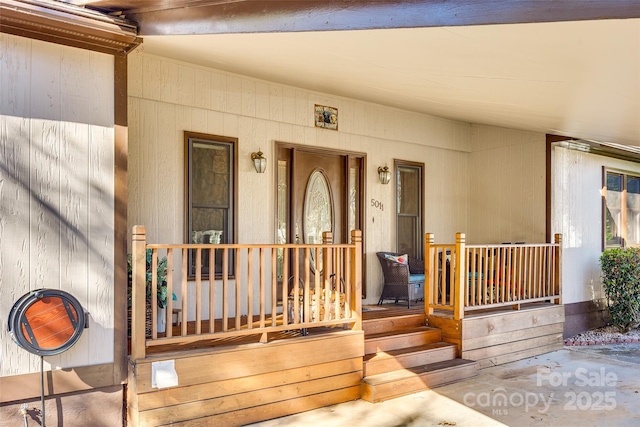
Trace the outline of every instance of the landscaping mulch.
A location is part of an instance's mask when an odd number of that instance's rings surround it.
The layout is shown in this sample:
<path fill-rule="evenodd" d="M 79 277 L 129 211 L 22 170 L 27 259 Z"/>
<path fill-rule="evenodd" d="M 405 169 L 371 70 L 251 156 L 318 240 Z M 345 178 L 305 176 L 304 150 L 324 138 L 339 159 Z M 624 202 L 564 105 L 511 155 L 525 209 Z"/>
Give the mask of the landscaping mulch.
<path fill-rule="evenodd" d="M 564 345 L 569 346 L 601 345 L 612 344 L 635 343 L 640 343 L 640 329 L 633 329 L 627 332 L 625 332 L 614 326 L 606 326 L 604 327 L 598 328 L 580 333 L 572 337 L 565 339 Z"/>

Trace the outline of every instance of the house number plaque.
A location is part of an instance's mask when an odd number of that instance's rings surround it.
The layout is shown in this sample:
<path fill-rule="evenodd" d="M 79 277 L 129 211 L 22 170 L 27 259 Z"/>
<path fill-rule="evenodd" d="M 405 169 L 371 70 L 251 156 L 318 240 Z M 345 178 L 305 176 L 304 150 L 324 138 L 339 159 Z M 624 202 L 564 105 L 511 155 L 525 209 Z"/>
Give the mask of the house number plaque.
<path fill-rule="evenodd" d="M 384 207 L 383 203 L 377 200 L 373 199 L 371 199 L 371 206 L 372 206 L 381 210 L 382 211 L 384 211 Z"/>

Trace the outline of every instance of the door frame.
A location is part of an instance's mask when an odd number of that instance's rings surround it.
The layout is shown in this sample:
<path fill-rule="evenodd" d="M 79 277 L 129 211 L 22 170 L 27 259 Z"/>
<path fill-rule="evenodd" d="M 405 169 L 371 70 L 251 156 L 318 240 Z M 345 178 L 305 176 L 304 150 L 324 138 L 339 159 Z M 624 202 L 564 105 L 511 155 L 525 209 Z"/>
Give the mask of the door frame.
<path fill-rule="evenodd" d="M 296 183 L 292 181 L 291 177 L 295 167 L 296 157 L 296 153 L 301 151 L 310 153 L 334 155 L 341 156 L 347 161 L 351 159 L 360 159 L 361 165 L 358 178 L 359 184 L 359 195 L 358 199 L 359 207 L 357 218 L 362 234 L 362 298 L 366 298 L 366 263 L 365 250 L 366 246 L 365 213 L 366 205 L 365 205 L 367 158 L 366 153 L 347 150 L 343 150 L 278 141 L 274 141 L 275 145 L 276 160 L 275 163 L 276 173 L 274 173 L 274 190 L 276 195 L 278 190 L 278 172 L 277 174 L 278 161 L 282 159 L 280 155 L 282 150 L 290 150 L 289 166 L 287 172 L 287 186 L 288 190 L 287 195 L 287 237 L 289 241 L 293 241 L 295 230 L 292 230 L 292 199 Z M 350 230 L 346 230 L 348 227 L 347 212 L 348 200 L 348 192 L 345 192 L 345 197 L 343 200 L 343 228 L 342 232 L 348 241 L 350 238 Z M 278 205 L 276 196 L 274 220 L 274 226 L 276 235 L 278 231 Z M 347 162 L 344 169 L 345 177 L 345 182 L 348 182 L 349 166 Z"/>

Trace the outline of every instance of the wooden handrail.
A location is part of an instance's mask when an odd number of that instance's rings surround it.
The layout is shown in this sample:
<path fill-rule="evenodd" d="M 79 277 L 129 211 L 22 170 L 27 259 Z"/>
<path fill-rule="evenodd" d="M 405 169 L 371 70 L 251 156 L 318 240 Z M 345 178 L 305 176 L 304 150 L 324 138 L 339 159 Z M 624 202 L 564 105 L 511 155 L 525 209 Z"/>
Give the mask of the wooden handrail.
<path fill-rule="evenodd" d="M 556 233 L 554 243 L 482 245 L 466 245 L 464 233 L 456 233 L 456 244 L 434 244 L 434 235 L 429 233 L 425 235 L 425 314 L 430 315 L 436 310 L 452 311 L 455 319 L 463 319 L 466 312 L 483 309 L 506 307 L 520 308 L 521 304 L 540 301 L 551 301 L 557 304 L 561 303 L 562 236 Z"/>
<path fill-rule="evenodd" d="M 144 358 L 148 347 L 165 344 L 184 343 L 252 334 L 261 334 L 261 341 L 266 341 L 266 333 L 287 330 L 304 330 L 315 327 L 346 326 L 356 330 L 361 330 L 362 252 L 362 234 L 360 230 L 351 231 L 351 244 L 333 244 L 331 233 L 323 233 L 323 244 L 147 244 L 145 226 L 134 226 L 133 231 L 132 252 L 132 303 L 131 356 L 134 360 Z M 167 256 L 167 270 L 166 333 L 159 333 L 156 319 L 157 303 L 158 275 L 159 258 Z M 174 302 L 171 297 L 176 292 L 181 300 L 179 315 L 180 330 L 175 332 L 172 326 Z M 147 337 L 145 319 L 147 295 L 147 286 L 151 286 L 151 335 Z M 292 267 L 292 276 L 285 275 L 279 281 L 276 272 L 279 261 L 285 273 Z M 208 261 L 210 277 L 203 275 L 203 258 Z M 221 260 L 222 268 L 215 274 L 216 259 Z M 151 267 L 146 266 L 147 250 L 151 255 Z M 230 259 L 234 260 L 233 276 L 230 270 Z"/>

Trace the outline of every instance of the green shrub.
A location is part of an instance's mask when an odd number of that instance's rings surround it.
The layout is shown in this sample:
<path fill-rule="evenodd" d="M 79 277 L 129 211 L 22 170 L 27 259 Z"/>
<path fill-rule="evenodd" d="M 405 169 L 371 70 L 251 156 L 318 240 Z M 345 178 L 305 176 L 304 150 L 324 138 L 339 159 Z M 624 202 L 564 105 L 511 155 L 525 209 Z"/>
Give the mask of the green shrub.
<path fill-rule="evenodd" d="M 612 324 L 627 331 L 640 326 L 640 248 L 615 248 L 605 250 L 600 257 L 600 263 L 602 271 L 602 278 Z"/>

